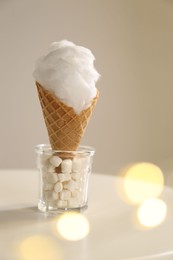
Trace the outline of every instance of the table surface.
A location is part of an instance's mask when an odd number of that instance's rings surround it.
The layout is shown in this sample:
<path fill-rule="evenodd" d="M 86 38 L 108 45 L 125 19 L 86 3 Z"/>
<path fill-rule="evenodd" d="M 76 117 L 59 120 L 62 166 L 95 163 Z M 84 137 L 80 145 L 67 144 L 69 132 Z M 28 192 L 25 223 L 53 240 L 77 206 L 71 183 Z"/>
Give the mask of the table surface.
<path fill-rule="evenodd" d="M 123 179 L 115 176 L 96 174 L 91 175 L 89 186 L 89 201 L 87 210 L 81 213 L 89 227 L 89 234 L 77 241 L 74 241 L 63 238 L 58 231 L 57 226 L 60 216 L 53 217 L 45 215 L 37 210 L 38 190 L 38 173 L 34 170 L 0 170 L 0 259 L 7 260 L 33 260 L 38 259 L 42 260 L 46 259 L 55 260 L 77 259 L 84 260 L 115 260 L 156 259 L 173 259 L 173 230 L 172 226 L 173 220 L 173 190 L 165 186 L 162 193 L 162 199 L 167 206 L 167 214 L 163 222 L 158 226 L 151 228 L 145 228 L 139 222 L 137 218 L 138 207 L 125 202 L 118 191 Z M 79 230 L 83 230 L 83 227 L 79 224 Z"/>

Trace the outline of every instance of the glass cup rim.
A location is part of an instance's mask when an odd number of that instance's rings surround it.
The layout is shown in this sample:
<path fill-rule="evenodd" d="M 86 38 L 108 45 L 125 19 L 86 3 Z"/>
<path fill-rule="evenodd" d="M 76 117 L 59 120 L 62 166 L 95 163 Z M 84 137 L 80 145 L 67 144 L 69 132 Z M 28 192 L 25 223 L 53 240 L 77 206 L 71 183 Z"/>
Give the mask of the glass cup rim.
<path fill-rule="evenodd" d="M 79 146 L 77 150 L 70 151 L 72 150 L 56 150 L 52 149 L 50 144 L 39 144 L 35 146 L 35 149 L 36 153 L 41 154 L 44 152 L 49 153 L 67 153 L 77 155 L 77 154 L 80 155 L 88 155 L 93 156 L 95 153 L 95 149 L 92 147 L 91 146 L 79 145 Z"/>

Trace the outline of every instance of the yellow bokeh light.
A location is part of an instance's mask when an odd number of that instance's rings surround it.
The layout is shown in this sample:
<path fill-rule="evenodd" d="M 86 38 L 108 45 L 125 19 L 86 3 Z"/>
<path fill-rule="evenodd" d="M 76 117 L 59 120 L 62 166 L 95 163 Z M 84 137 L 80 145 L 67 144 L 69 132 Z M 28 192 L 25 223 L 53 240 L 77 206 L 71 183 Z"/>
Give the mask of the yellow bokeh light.
<path fill-rule="evenodd" d="M 58 218 L 56 225 L 56 227 L 59 233 L 63 238 L 67 240 L 74 241 L 80 240 L 87 236 L 89 232 L 89 223 L 85 216 L 79 213 L 75 212 L 68 212 L 70 213 L 65 213 Z"/>
<path fill-rule="evenodd" d="M 139 208 L 137 213 L 137 217 L 140 224 L 145 227 L 155 227 L 161 224 L 165 218 L 167 213 L 167 206 L 165 202 L 159 199 L 153 198 L 154 199 L 149 199 L 144 202 Z"/>
<path fill-rule="evenodd" d="M 143 202 L 145 200 L 150 198 L 154 198 L 159 197 L 163 189 L 164 181 L 164 177 L 162 172 L 160 168 L 157 166 L 153 164 L 149 163 L 137 163 L 127 168 L 124 174 L 123 186 L 123 190 L 125 194 L 125 195 L 129 202 L 135 204 L 139 204 Z"/>
<path fill-rule="evenodd" d="M 25 260 L 37 260 L 35 259 L 45 260 L 49 259 L 54 260 L 60 260 L 61 258 L 59 252 L 57 251 L 57 247 L 52 239 L 46 236 L 34 235 L 36 236 L 31 236 L 24 239 L 20 244 L 18 248 L 20 259 Z"/>

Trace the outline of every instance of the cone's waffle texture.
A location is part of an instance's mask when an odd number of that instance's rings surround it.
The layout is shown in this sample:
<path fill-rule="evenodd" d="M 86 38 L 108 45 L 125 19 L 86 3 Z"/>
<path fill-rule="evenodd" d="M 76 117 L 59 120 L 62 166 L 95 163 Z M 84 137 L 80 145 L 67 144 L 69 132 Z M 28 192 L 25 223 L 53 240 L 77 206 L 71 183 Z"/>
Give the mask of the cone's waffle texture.
<path fill-rule="evenodd" d="M 97 100 L 99 96 L 99 92 L 97 90 L 97 95 L 94 99 L 90 107 L 84 110 L 78 115 L 74 112 L 73 108 L 67 106 L 62 102 L 52 93 L 48 91 L 37 82 L 36 83 L 37 89 L 46 125 L 48 132 L 50 143 L 53 150 L 64 150 L 73 151 L 77 149 L 79 145 L 88 123 L 93 110 L 96 104 Z"/>

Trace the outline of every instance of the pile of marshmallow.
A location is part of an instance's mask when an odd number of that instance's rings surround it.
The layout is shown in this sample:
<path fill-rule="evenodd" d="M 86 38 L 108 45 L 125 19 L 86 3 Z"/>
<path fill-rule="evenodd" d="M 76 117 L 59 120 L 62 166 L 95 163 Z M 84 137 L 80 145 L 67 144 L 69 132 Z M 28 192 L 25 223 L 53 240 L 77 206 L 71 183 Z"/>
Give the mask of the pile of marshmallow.
<path fill-rule="evenodd" d="M 37 163 L 42 175 L 42 200 L 44 201 L 45 205 L 54 208 L 76 208 L 81 206 L 86 203 L 87 194 L 86 194 L 88 182 L 88 174 L 90 170 L 90 157 L 75 157 L 71 159 L 63 159 L 56 155 L 40 154 Z"/>

